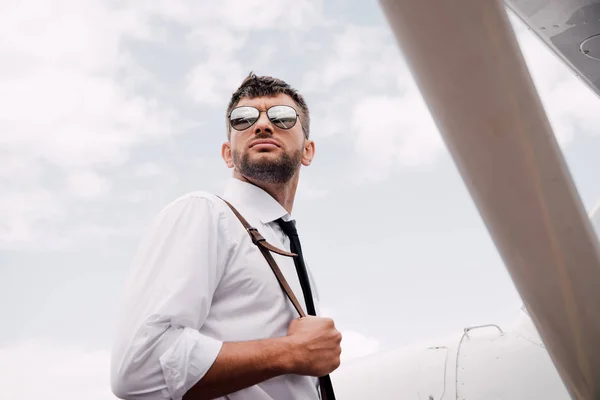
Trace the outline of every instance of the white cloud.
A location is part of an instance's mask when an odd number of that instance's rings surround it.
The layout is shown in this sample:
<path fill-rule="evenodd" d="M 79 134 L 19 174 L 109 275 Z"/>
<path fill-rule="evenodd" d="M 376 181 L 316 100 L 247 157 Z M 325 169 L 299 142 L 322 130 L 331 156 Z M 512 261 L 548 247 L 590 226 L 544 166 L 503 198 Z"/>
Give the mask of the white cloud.
<path fill-rule="evenodd" d="M 321 103 L 317 103 L 315 106 L 311 107 L 311 139 L 321 140 L 319 139 L 339 135 L 349 135 L 351 132 L 350 122 L 351 110 L 353 106 L 353 99 L 343 94 L 336 94 L 332 91 L 332 95 Z"/>
<path fill-rule="evenodd" d="M 237 0 L 217 0 L 214 4 L 216 5 L 214 17 L 218 18 L 222 22 L 237 30 L 295 29 L 309 29 L 316 24 L 321 22 L 322 4 L 323 0 L 282 0 L 270 1 L 268 4 L 261 0 L 248 0 L 241 2 Z"/>
<path fill-rule="evenodd" d="M 187 44 L 191 49 L 205 51 L 210 54 L 221 55 L 225 54 L 230 55 L 235 51 L 243 47 L 248 36 L 246 32 L 234 32 L 225 25 L 221 24 L 209 25 L 211 24 L 201 24 L 193 29 L 191 33 L 187 35 Z"/>
<path fill-rule="evenodd" d="M 341 362 L 343 363 L 376 353 L 380 348 L 380 342 L 376 338 L 368 337 L 360 333 L 353 331 L 342 331 L 342 339 L 341 348 L 342 346 Z"/>
<path fill-rule="evenodd" d="M 200 104 L 215 105 L 222 105 L 239 85 L 249 71 L 245 70 L 242 63 L 236 55 L 236 51 L 245 50 L 252 54 L 258 54 L 258 66 L 266 66 L 265 59 L 273 56 L 274 46 L 265 46 L 259 42 L 253 42 L 249 40 L 251 33 L 259 31 L 273 31 L 277 36 L 281 34 L 277 31 L 308 30 L 323 22 L 322 9 L 322 1 L 300 0 L 284 0 L 272 1 L 267 4 L 261 0 L 240 1 L 234 0 L 207 1 L 199 11 L 194 30 L 189 36 L 190 46 L 204 51 L 206 55 L 192 69 L 187 77 L 186 92 L 192 100 Z M 256 65 L 249 69 L 256 70 Z"/>
<path fill-rule="evenodd" d="M 132 170 L 134 176 L 142 178 L 151 177 L 163 176 L 168 175 L 164 168 L 157 164 L 151 162 L 147 162 L 134 167 L 133 172 Z"/>
<path fill-rule="evenodd" d="M 161 118 L 157 105 L 149 100 L 127 93 L 110 77 L 101 77 L 79 70 L 70 70 L 42 64 L 37 64 L 32 71 L 19 78 L 0 80 L 0 145 L 30 160 L 42 159 L 64 167 L 100 164 L 120 164 L 126 161 L 129 148 L 144 138 L 171 133 L 166 120 Z"/>
<path fill-rule="evenodd" d="M 338 328 L 342 335 L 342 339 L 341 348 L 342 346 L 341 362 L 343 363 L 376 353 L 380 348 L 381 344 L 379 339 L 373 337 L 369 337 L 361 333 L 351 329 Z M 320 316 L 325 317 L 332 318 L 335 324 L 336 319 L 332 309 L 325 307 L 321 307 L 319 314 Z"/>
<path fill-rule="evenodd" d="M 62 242 L 57 238 L 46 237 L 47 233 L 47 225 L 51 220 L 63 217 L 66 212 L 57 199 L 50 191 L 42 189 L 34 189 L 27 191 L 7 191 L 0 196 L 0 248 L 17 248 L 25 246 L 28 242 L 40 242 L 40 244 L 49 245 L 44 239 L 52 240 L 54 246 Z"/>
<path fill-rule="evenodd" d="M 130 2 L 131 7 L 144 15 L 160 15 L 163 19 L 172 21 L 185 26 L 194 26 L 209 25 L 243 31 L 274 29 L 278 30 L 301 29 L 307 30 L 322 22 L 323 0 L 275 0 L 266 4 L 261 0 L 248 0 L 241 2 L 237 0 L 205 0 L 201 2 L 186 0 L 174 0 L 159 2 L 149 2 L 141 0 Z"/>
<path fill-rule="evenodd" d="M 378 180 L 385 179 L 391 171 L 398 167 L 409 168 L 421 167 L 431 164 L 445 151 L 445 147 L 431 116 L 394 40 L 387 27 L 346 26 L 339 32 L 335 26 L 330 33 L 333 38 L 324 54 L 322 65 L 319 69 L 306 72 L 302 90 L 327 94 L 327 100 L 313 108 L 313 131 L 316 137 L 324 137 L 336 134 L 348 134 L 354 138 L 354 148 L 366 164 L 362 166 L 366 178 Z M 513 18 L 519 40 L 559 142 L 564 145 L 574 138 L 577 133 L 597 134 L 600 123 L 600 114 L 595 111 L 600 104 L 600 100 L 576 78 L 524 25 Z"/>
<path fill-rule="evenodd" d="M 92 350 L 78 346 L 66 346 L 39 340 L 20 342 L 13 347 L 0 348 L 0 390 L 2 398 L 14 400 L 27 400 L 41 398 L 48 400 L 73 400 L 77 399 L 96 400 L 116 400 L 110 389 L 109 373 L 110 369 L 110 356 L 107 350 Z"/>
<path fill-rule="evenodd" d="M 356 132 L 355 151 L 366 161 L 365 178 L 376 179 L 383 179 L 392 168 L 398 165 L 405 167 L 419 167 L 433 163 L 444 148 L 442 140 L 428 110 L 425 105 L 421 96 L 415 88 L 402 97 L 373 96 L 365 98 L 358 103 L 353 111 L 352 123 Z"/>
<path fill-rule="evenodd" d="M 70 193 L 77 197 L 86 198 L 97 198 L 108 194 L 111 188 L 111 182 L 105 177 L 101 176 L 96 172 L 88 170 L 70 171 L 67 177 L 67 183 Z"/>
<path fill-rule="evenodd" d="M 0 184 L 4 188 L 19 187 L 18 191 L 3 193 L 0 217 L 0 238 L 3 247 L 18 243 L 22 245 L 28 242 L 40 244 L 46 239 L 54 239 L 48 225 L 65 217 L 68 197 L 53 192 L 44 180 L 46 171 L 52 170 L 54 174 L 64 174 L 69 193 L 76 197 L 94 197 L 106 194 L 112 184 L 93 170 L 97 166 L 118 166 L 127 161 L 131 148 L 140 143 L 171 134 L 175 116 L 153 99 L 135 93 L 130 89 L 132 81 L 121 83 L 118 78 L 129 70 L 138 68 L 122 45 L 129 38 L 149 39 L 148 14 L 129 7 L 110 8 L 108 3 L 98 0 L 82 2 L 74 0 L 59 1 L 26 0 L 15 4 L 1 3 L 0 8 L 0 77 L 0 146 L 2 153 Z"/>
<path fill-rule="evenodd" d="M 14 152 L 4 151 L 0 150 L 0 182 L 18 177 L 20 181 L 30 182 L 38 179 L 42 172 L 42 169 L 39 163 L 35 163 L 30 160 L 20 156 Z"/>
<path fill-rule="evenodd" d="M 200 104 L 217 105 L 224 106 L 222 105 L 228 101 L 228 97 L 231 93 L 241 82 L 247 72 L 243 71 L 240 63 L 232 59 L 225 58 L 220 56 L 210 57 L 208 61 L 197 64 L 190 73 L 186 90 L 189 96 L 196 102 Z"/>
<path fill-rule="evenodd" d="M 348 83 L 348 80 L 357 79 L 354 86 L 358 89 L 374 90 L 388 87 L 396 77 L 404 74 L 406 68 L 388 30 L 382 27 L 358 26 L 347 26 L 340 32 L 331 32 L 333 39 L 331 43 L 322 49 L 326 54 L 319 68 L 306 73 L 302 89 L 309 91 L 328 92 L 334 86 L 340 83 Z"/>
<path fill-rule="evenodd" d="M 338 93 L 321 105 L 316 106 L 314 129 L 316 135 L 325 136 L 336 134 L 347 134 L 353 138 L 354 148 L 361 160 L 362 179 L 384 180 L 390 172 L 397 167 L 414 168 L 431 164 L 444 149 L 441 137 L 388 29 L 380 27 L 348 26 L 335 35 L 322 68 L 305 74 L 304 90 L 319 92 Z"/>
<path fill-rule="evenodd" d="M 307 71 L 300 90 L 317 94 L 311 106 L 314 136 L 346 135 L 365 164 L 366 178 L 382 179 L 395 168 L 420 167 L 430 164 L 444 151 L 441 141 L 387 26 L 342 26 L 323 15 L 323 1 L 280 0 L 267 4 L 257 0 L 238 2 L 234 0 L 197 2 L 186 0 L 152 3 L 136 0 L 118 7 L 100 0 L 82 3 L 75 0 L 56 1 L 26 0 L 15 5 L 0 4 L 0 79 L 0 185 L 16 192 L 3 197 L 2 203 L 10 211 L 0 212 L 0 236 L 3 243 L 38 243 L 52 233 L 51 226 L 67 216 L 67 209 L 74 199 L 107 197 L 116 185 L 111 180 L 111 169 L 128 163 L 132 148 L 172 134 L 184 126 L 180 117 L 140 89 L 140 85 L 157 85 L 151 71 L 146 71 L 129 47 L 130 39 L 157 43 L 187 52 L 181 60 L 198 57 L 184 78 L 186 95 L 199 104 L 222 105 L 250 69 L 268 68 L 283 49 L 299 56 L 314 68 Z M 599 101 L 528 32 L 522 29 L 519 35 L 559 139 L 565 144 L 579 132 L 595 134 L 600 123 L 600 114 L 594 111 Z M 67 192 L 54 192 L 46 179 L 52 173 L 54 182 L 66 183 Z M 114 197 L 140 201 L 145 193 L 135 191 Z M 170 23 L 181 29 L 183 40 L 174 41 Z M 306 189 L 305 196 L 321 196 L 323 191 Z M 48 204 L 40 204 L 37 198 L 41 193 L 49 199 Z M 256 33 L 264 33 L 275 40 L 260 40 Z M 299 45 L 300 50 L 281 47 L 290 43 Z M 388 111 L 384 118 L 372 118 L 382 110 Z M 248 53 L 254 62 L 250 68 L 246 67 Z"/>
<path fill-rule="evenodd" d="M 301 180 L 298 186 L 297 194 L 297 198 L 301 199 L 303 198 L 309 200 L 319 199 L 327 196 L 330 192 L 329 190 L 323 187 L 309 181 L 304 180 L 304 181 Z"/>

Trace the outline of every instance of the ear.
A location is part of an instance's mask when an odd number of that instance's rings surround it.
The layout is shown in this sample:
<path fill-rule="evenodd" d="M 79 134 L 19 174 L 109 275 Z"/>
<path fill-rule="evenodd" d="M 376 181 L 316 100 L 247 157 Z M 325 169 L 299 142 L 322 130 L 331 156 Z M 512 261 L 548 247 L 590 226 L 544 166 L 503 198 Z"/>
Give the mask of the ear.
<path fill-rule="evenodd" d="M 315 154 L 315 145 L 314 141 L 306 139 L 304 145 L 302 161 L 302 165 L 307 166 L 311 164 Z"/>
<path fill-rule="evenodd" d="M 226 164 L 228 168 L 233 168 L 234 166 L 231 151 L 231 146 L 230 142 L 224 142 L 222 146 L 222 157 Z"/>

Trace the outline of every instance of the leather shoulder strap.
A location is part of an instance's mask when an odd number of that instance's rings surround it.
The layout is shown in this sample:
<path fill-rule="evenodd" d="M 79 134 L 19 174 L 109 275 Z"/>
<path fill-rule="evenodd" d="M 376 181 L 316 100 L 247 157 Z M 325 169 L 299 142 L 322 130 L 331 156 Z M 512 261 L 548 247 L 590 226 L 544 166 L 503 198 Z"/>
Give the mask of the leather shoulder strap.
<path fill-rule="evenodd" d="M 300 317 L 306 317 L 306 315 L 274 259 L 270 253 L 272 251 L 278 254 L 291 257 L 297 256 L 297 254 L 287 252 L 272 245 L 260 234 L 256 228 L 252 227 L 238 211 L 234 206 L 219 196 L 216 196 L 226 203 L 244 227 L 251 237 L 254 244 L 258 247 L 270 266 L 278 280 L 280 285 L 294 306 Z M 325 390 L 324 378 L 325 379 L 330 377 L 319 377 L 320 386 L 319 389 L 321 397 L 321 400 L 328 400 L 327 392 Z"/>
<path fill-rule="evenodd" d="M 270 251 L 284 256 L 293 257 L 298 255 L 279 249 L 271 244 L 262 236 L 258 230 L 250 225 L 240 213 L 236 210 L 234 206 L 219 196 L 218 197 L 226 203 L 236 216 L 249 234 L 253 242 L 259 249 L 265 258 L 278 280 L 280 285 L 294 306 L 300 317 L 305 317 L 306 315 L 284 276 L 270 252 Z"/>

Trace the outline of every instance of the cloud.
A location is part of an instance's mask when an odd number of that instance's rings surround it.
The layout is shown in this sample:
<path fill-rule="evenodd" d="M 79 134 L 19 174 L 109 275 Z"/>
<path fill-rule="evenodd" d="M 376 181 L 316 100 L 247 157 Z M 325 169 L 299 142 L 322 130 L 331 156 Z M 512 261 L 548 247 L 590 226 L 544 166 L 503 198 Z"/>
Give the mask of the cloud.
<path fill-rule="evenodd" d="M 50 246 L 61 246 L 65 243 L 58 238 L 54 238 L 48 231 L 48 224 L 52 221 L 64 217 L 66 211 L 51 191 L 39 188 L 27 191 L 19 190 L 7 191 L 0 196 L 0 248 L 20 248 L 33 242 Z M 51 240 L 53 244 L 47 243 L 46 239 Z"/>
<path fill-rule="evenodd" d="M 297 193 L 299 199 L 303 198 L 309 200 L 313 200 L 320 199 L 328 195 L 329 191 L 326 189 L 317 187 L 311 184 L 304 184 L 301 189 L 300 186 Z"/>
<path fill-rule="evenodd" d="M 273 38 L 292 36 L 301 31 L 307 32 L 323 22 L 323 2 L 308 0 L 282 0 L 269 3 L 255 0 L 241 2 L 230 0 L 148 2 L 133 0 L 119 5 L 99 0 L 92 0 L 82 3 L 75 0 L 56 1 L 25 0 L 17 5 L 0 4 L 0 36 L 9 39 L 0 42 L 0 186 L 14 192 L 3 197 L 2 204 L 8 211 L 0 212 L 0 248 L 36 248 L 53 243 L 65 244 L 76 237 L 75 232 L 111 232 L 120 227 L 90 226 L 99 222 L 80 218 L 72 225 L 73 206 L 121 198 L 134 203 L 144 196 L 144 192 L 133 186 L 126 194 L 119 189 L 137 149 L 163 143 L 169 137 L 197 125 L 198 113 L 188 120 L 179 113 L 186 111 L 181 94 L 202 105 L 221 105 L 248 72 L 242 61 L 248 53 L 258 61 L 253 66 L 269 67 L 278 46 L 253 35 L 266 32 Z M 171 66 L 157 59 L 163 52 L 180 60 L 176 74 L 156 76 Z M 49 200 L 47 204 L 39 204 L 39 195 Z M 97 214 L 89 211 L 85 216 Z"/>
<path fill-rule="evenodd" d="M 237 0 L 217 0 L 216 5 L 215 16 L 225 23 L 229 26 L 238 30 L 254 30 L 277 29 L 285 30 L 292 29 L 303 29 L 308 30 L 315 24 L 320 22 L 322 13 L 323 1 L 321 0 L 314 1 L 310 0 L 281 0 L 269 2 L 268 6 L 261 0 L 248 0 L 241 2 Z"/>
<path fill-rule="evenodd" d="M 188 82 L 186 90 L 191 99 L 200 104 L 205 104 L 223 107 L 223 103 L 227 103 L 232 88 L 236 88 L 241 82 L 247 72 L 243 71 L 241 64 L 239 62 L 220 56 L 214 56 L 203 62 L 196 65 L 190 73 L 188 77 Z"/>
<path fill-rule="evenodd" d="M 338 327 L 342 335 L 342 341 L 341 345 L 342 349 L 342 353 L 340 357 L 342 363 L 348 362 L 378 352 L 381 346 L 380 340 L 376 338 L 367 336 L 357 331 Z M 335 321 L 335 314 L 332 309 L 325 307 L 320 309 L 319 316 L 331 318 Z"/>
<path fill-rule="evenodd" d="M 225 24 L 214 23 L 202 24 L 193 28 L 191 32 L 187 35 L 186 41 L 189 48 L 198 51 L 205 51 L 211 55 L 225 54 L 229 56 L 236 51 L 243 48 L 248 36 L 247 32 L 235 32 Z"/>
<path fill-rule="evenodd" d="M 339 134 L 352 137 L 354 149 L 361 161 L 362 179 L 384 180 L 395 168 L 416 168 L 432 164 L 444 149 L 439 133 L 406 65 L 388 29 L 382 27 L 348 26 L 335 34 L 329 47 L 333 49 L 326 57 L 322 68 L 305 74 L 304 87 L 306 91 L 336 93 L 323 104 L 318 104 L 314 116 L 314 131 L 323 137 Z"/>
<path fill-rule="evenodd" d="M 258 0 L 240 2 L 232 0 L 149 2 L 134 0 L 118 7 L 100 0 L 83 3 L 73 0 L 57 1 L 25 0 L 16 5 L 0 5 L 0 36 L 12 39 L 0 41 L 0 185 L 13 193 L 3 196 L 2 205 L 10 211 L 0 212 L 0 247 L 38 245 L 45 239 L 56 238 L 57 227 L 68 219 L 74 201 L 98 202 L 113 198 L 137 202 L 145 195 L 138 187 L 120 194 L 118 178 L 125 176 L 135 150 L 156 144 L 192 125 L 171 104 L 181 105 L 183 92 L 193 103 L 221 107 L 249 70 L 305 70 L 299 89 L 310 96 L 314 138 L 343 137 L 365 164 L 365 179 L 383 179 L 396 168 L 421 168 L 435 162 L 444 149 L 418 91 L 387 26 L 356 26 L 338 23 L 335 15 L 324 15 L 324 1 L 282 0 L 269 3 L 268 7 Z M 567 143 L 580 133 L 595 134 L 600 121 L 597 99 L 527 31 L 521 28 L 518 34 L 560 142 Z M 174 76 L 156 76 L 164 66 L 147 57 L 163 52 L 181 58 Z M 321 196 L 323 192 L 306 189 L 306 196 Z M 283 50 L 289 63 L 281 66 Z M 107 231 L 101 226 L 88 231 Z M 205 117 L 194 113 L 193 120 Z M 41 195 L 48 204 L 38 202 Z M 91 223 L 81 218 L 80 224 Z"/>
<path fill-rule="evenodd" d="M 108 177 L 97 169 L 115 168 L 127 162 L 132 147 L 173 134 L 178 116 L 152 97 L 133 91 L 136 75 L 128 75 L 128 71 L 140 71 L 139 66 L 124 45 L 127 40 L 150 40 L 152 36 L 148 24 L 150 14 L 127 7 L 111 8 L 107 2 L 94 0 L 83 3 L 75 0 L 60 1 L 26 0 L 17 4 L 0 6 L 0 36 L 8 39 L 0 41 L 0 177 L 0 185 L 9 191 L 3 193 L 0 217 L 0 247 L 19 247 L 28 243 L 40 245 L 45 239 L 56 241 L 50 226 L 66 218 L 69 201 L 75 198 L 94 199 L 107 195 L 112 185 Z M 59 187 L 67 187 L 67 193 L 58 192 Z M 49 182 L 61 182 L 51 187 Z"/>
<path fill-rule="evenodd" d="M 262 0 L 247 0 L 243 2 L 236 0 L 206 0 L 199 2 L 188 0 L 173 0 L 161 2 L 148 2 L 141 0 L 130 1 L 130 7 L 143 15 L 154 16 L 159 15 L 162 19 L 188 27 L 195 26 L 208 25 L 241 31 L 282 30 L 287 31 L 291 28 L 309 30 L 315 25 L 322 23 L 323 0 L 273 0 L 267 7 Z"/>
<path fill-rule="evenodd" d="M 188 36 L 189 46 L 198 50 L 202 53 L 199 60 L 188 73 L 186 80 L 186 93 L 195 103 L 213 106 L 222 105 L 227 102 L 231 92 L 236 89 L 249 71 L 244 69 L 243 63 L 237 53 L 245 50 L 247 54 L 256 55 L 257 62 L 250 69 L 256 70 L 255 65 L 264 66 L 269 65 L 264 61 L 274 54 L 275 45 L 264 45 L 261 41 L 251 41 L 253 33 L 267 31 L 274 33 L 270 37 L 272 42 L 292 31 L 306 31 L 323 22 L 322 9 L 322 1 L 298 0 L 287 0 L 271 1 L 267 7 L 262 0 L 239 1 L 235 0 L 208 1 L 199 13 L 193 30 Z"/>
<path fill-rule="evenodd" d="M 342 331 L 342 344 L 341 342 L 342 349 L 341 362 L 344 363 L 358 359 L 378 352 L 380 348 L 380 341 L 375 338 L 369 337 L 357 332 L 348 330 L 346 331 Z"/>
<path fill-rule="evenodd" d="M 87 170 L 80 170 L 78 171 L 70 171 L 67 177 L 67 183 L 70 193 L 76 197 L 87 198 L 98 198 L 107 194 L 108 194 L 111 188 L 111 184 L 109 180 L 95 172 Z"/>
<path fill-rule="evenodd" d="M 125 159 L 127 150 L 145 137 L 169 134 L 169 115 L 161 111 L 155 101 L 127 91 L 118 81 L 117 74 L 127 67 L 125 54 L 121 48 L 124 38 L 136 36 L 138 24 L 118 11 L 112 11 L 101 1 L 87 2 L 84 8 L 77 1 L 68 1 L 59 8 L 49 2 L 30 0 L 8 8 L 0 15 L 1 37 L 12 37 L 0 43 L 0 63 L 4 71 L 0 78 L 0 143 L 3 147 L 33 161 L 44 160 L 62 166 L 82 166 L 98 164 L 121 164 Z"/>
<path fill-rule="evenodd" d="M 3 398 L 14 400 L 26 400 L 38 398 L 49 400 L 73 400 L 77 399 L 96 400 L 113 400 L 117 398 L 111 393 L 109 376 L 110 368 L 110 356 L 108 351 L 88 349 L 82 346 L 67 346 L 40 340 L 33 340 L 19 343 L 12 347 L 0 348 L 0 390 Z"/>
<path fill-rule="evenodd" d="M 393 93 L 397 95 L 397 85 L 399 77 L 405 79 L 406 68 L 397 50 L 388 30 L 382 27 L 328 24 L 319 38 L 319 42 L 311 44 L 306 50 L 314 53 L 314 58 L 319 60 L 318 67 L 307 69 L 299 89 L 303 92 L 315 96 L 316 102 L 312 107 L 311 130 L 315 138 L 325 138 L 337 135 L 350 136 L 356 135 L 351 123 L 353 110 L 365 97 Z"/>
<path fill-rule="evenodd" d="M 415 89 L 401 97 L 373 96 L 361 100 L 354 108 L 352 123 L 356 133 L 355 150 L 366 162 L 367 166 L 365 178 L 382 179 L 386 177 L 387 172 L 397 166 L 410 167 L 417 167 L 432 164 L 440 153 L 445 149 L 439 133 L 421 96 Z"/>
<path fill-rule="evenodd" d="M 327 55 L 322 62 L 319 68 L 305 73 L 304 90 L 326 92 L 341 84 L 353 83 L 357 86 L 361 86 L 369 90 L 385 88 L 399 76 L 403 75 L 406 70 L 406 66 L 401 58 L 389 31 L 385 27 L 361 26 L 349 26 L 341 28 L 333 26 L 327 34 L 332 36 L 331 44 L 321 47 Z"/>
<path fill-rule="evenodd" d="M 334 135 L 345 135 L 352 138 L 355 150 L 364 164 L 361 169 L 366 171 L 363 178 L 383 180 L 393 171 L 399 168 L 420 168 L 432 164 L 446 151 L 438 131 L 396 43 L 388 27 L 354 26 L 341 27 L 332 25 L 323 37 L 332 37 L 331 41 L 321 48 L 322 66 L 305 74 L 302 90 L 318 94 L 326 94 L 326 99 L 313 107 L 313 131 L 316 137 L 326 137 Z M 600 114 L 595 111 L 600 103 L 597 97 L 578 80 L 524 25 L 512 17 L 519 41 L 559 143 L 564 146 L 580 134 L 597 134 L 600 123 Z"/>

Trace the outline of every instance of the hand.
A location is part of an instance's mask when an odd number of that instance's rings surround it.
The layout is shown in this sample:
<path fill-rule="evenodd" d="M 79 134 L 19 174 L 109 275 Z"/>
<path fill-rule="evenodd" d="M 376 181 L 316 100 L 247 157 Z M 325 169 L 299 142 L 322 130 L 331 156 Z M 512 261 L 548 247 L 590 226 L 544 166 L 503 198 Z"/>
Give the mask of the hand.
<path fill-rule="evenodd" d="M 293 320 L 289 325 L 287 336 L 292 343 L 291 356 L 293 360 L 292 365 L 292 373 L 301 375 L 316 376 L 320 377 L 329 374 L 340 366 L 341 344 L 342 335 L 335 327 L 333 319 L 313 316 L 308 316 L 303 318 Z"/>

